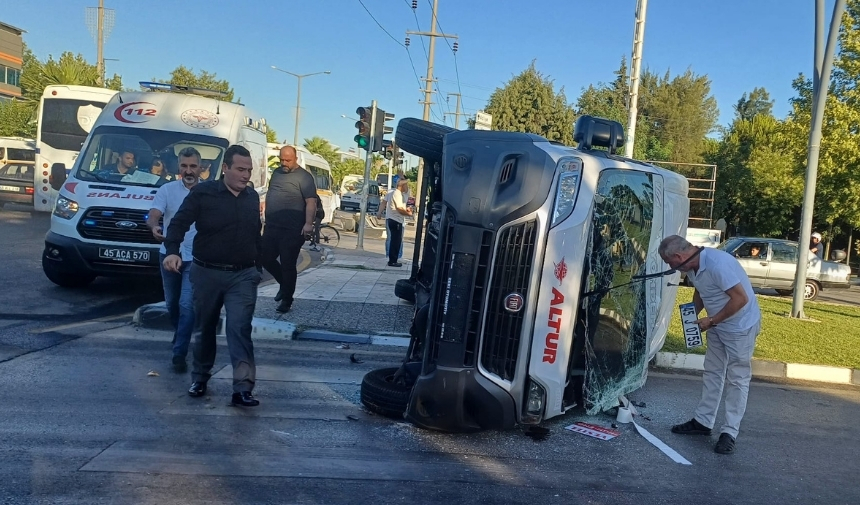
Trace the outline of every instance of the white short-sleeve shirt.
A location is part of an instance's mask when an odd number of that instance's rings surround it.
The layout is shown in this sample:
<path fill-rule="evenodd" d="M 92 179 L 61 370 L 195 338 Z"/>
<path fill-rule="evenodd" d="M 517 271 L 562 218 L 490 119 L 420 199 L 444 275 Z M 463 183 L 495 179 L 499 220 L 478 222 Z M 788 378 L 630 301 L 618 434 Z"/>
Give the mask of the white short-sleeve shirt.
<path fill-rule="evenodd" d="M 396 210 L 395 201 L 399 202 L 399 206 L 405 208 L 407 199 L 406 195 L 402 193 L 399 189 L 395 189 L 391 194 L 391 198 L 386 195 L 388 202 L 386 205 L 386 218 L 398 222 L 402 224 L 405 223 L 405 216 Z"/>
<path fill-rule="evenodd" d="M 719 329 L 723 332 L 745 332 L 761 322 L 761 314 L 757 299 L 747 275 L 735 257 L 721 250 L 710 248 L 704 248 L 700 254 L 698 273 L 692 270 L 686 273 L 702 299 L 705 308 L 709 316 L 713 316 L 723 309 L 730 299 L 725 292 L 740 283 L 748 298 L 748 303 L 734 315 L 725 320 L 718 323 Z"/>
<path fill-rule="evenodd" d="M 160 211 L 163 215 L 163 234 L 166 235 L 170 222 L 179 209 L 184 200 L 190 192 L 181 179 L 175 181 L 169 182 L 163 185 L 157 190 L 152 207 L 152 208 Z M 183 262 L 189 262 L 193 260 L 192 250 L 193 242 L 196 233 L 196 229 L 193 223 L 190 228 L 186 233 L 184 238 L 180 246 L 180 251 Z M 162 254 L 166 254 L 166 248 L 163 242 L 159 249 Z"/>

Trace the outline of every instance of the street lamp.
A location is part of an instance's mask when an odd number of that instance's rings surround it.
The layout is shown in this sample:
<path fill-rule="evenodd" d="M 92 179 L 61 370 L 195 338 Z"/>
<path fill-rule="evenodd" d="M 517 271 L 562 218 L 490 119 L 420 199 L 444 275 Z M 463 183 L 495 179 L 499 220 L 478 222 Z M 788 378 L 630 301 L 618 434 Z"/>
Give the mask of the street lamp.
<path fill-rule="evenodd" d="M 360 151 L 361 147 L 357 142 L 356 147 L 356 156 L 360 161 Z M 342 113 L 341 117 L 353 121 L 359 121 L 359 119 L 350 117 Z"/>
<path fill-rule="evenodd" d="M 295 117 L 294 146 L 298 146 L 298 139 L 299 125 L 300 111 L 301 89 L 302 78 L 320 74 L 329 74 L 332 72 L 330 71 L 317 72 L 308 74 L 297 74 L 284 70 L 272 65 L 271 68 L 296 77 L 298 81 L 297 94 L 297 101 Z"/>

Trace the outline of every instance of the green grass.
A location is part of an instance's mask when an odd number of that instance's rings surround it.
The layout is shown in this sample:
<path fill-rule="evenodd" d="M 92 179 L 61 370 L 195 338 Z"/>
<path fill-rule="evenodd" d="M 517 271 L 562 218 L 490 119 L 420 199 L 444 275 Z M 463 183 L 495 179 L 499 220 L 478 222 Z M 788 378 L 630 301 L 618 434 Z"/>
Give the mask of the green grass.
<path fill-rule="evenodd" d="M 785 362 L 834 366 L 860 369 L 860 307 L 811 302 L 804 302 L 804 313 L 808 319 L 802 320 L 786 317 L 791 311 L 792 299 L 788 297 L 778 297 L 757 295 L 762 314 L 762 330 L 757 339 L 754 358 Z M 679 312 L 675 308 L 663 352 L 673 352 L 704 354 L 706 348 L 687 349 L 683 340 Z M 680 287 L 675 305 L 692 301 L 692 288 Z"/>

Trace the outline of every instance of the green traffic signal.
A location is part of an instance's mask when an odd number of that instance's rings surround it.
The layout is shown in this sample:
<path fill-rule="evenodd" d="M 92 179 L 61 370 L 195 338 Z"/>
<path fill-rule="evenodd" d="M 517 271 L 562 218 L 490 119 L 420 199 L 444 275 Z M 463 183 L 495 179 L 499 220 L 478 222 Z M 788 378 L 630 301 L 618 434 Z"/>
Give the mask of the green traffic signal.
<path fill-rule="evenodd" d="M 361 148 L 366 150 L 369 149 L 370 131 L 370 121 L 372 112 L 370 107 L 359 107 L 355 110 L 359 117 L 359 120 L 355 123 L 355 127 L 358 129 L 358 134 L 354 138 L 355 143 Z"/>
<path fill-rule="evenodd" d="M 368 145 L 368 140 L 367 138 L 362 136 L 363 135 L 356 135 L 354 138 L 355 143 L 361 148 L 366 149 Z"/>

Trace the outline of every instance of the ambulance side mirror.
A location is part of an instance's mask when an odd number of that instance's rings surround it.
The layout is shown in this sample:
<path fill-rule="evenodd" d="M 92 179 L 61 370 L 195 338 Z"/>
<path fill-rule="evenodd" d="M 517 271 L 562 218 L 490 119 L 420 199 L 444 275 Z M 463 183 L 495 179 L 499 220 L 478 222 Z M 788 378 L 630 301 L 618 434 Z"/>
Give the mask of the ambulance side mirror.
<path fill-rule="evenodd" d="M 50 175 L 49 179 L 51 187 L 55 190 L 59 190 L 65 182 L 67 177 L 66 174 L 66 168 L 64 163 L 54 163 L 51 167 Z"/>

